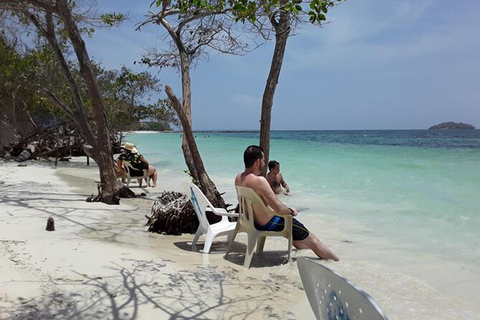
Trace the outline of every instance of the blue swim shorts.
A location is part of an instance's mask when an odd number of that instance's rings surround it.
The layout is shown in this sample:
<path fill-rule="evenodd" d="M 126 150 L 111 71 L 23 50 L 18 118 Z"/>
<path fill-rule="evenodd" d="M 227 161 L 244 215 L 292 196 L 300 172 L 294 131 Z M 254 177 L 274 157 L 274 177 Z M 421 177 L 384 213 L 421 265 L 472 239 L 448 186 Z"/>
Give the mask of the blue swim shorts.
<path fill-rule="evenodd" d="M 284 229 L 284 218 L 278 216 L 274 216 L 269 222 L 263 226 L 258 225 L 255 221 L 255 227 L 257 230 L 270 231 L 280 231 Z M 298 241 L 306 239 L 308 237 L 309 233 L 308 229 L 304 225 L 294 218 L 293 219 L 293 228 L 292 235 L 293 241 Z"/>

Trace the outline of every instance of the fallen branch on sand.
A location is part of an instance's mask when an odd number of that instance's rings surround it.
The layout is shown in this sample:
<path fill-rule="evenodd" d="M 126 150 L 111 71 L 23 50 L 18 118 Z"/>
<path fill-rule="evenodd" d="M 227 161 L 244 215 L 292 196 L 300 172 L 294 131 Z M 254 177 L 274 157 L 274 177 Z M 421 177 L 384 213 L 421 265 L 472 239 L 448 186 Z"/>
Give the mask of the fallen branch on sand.
<path fill-rule="evenodd" d="M 138 195 L 134 193 L 131 189 L 125 186 L 121 186 L 115 193 L 113 197 L 113 203 L 111 204 L 119 204 L 120 200 L 120 198 L 135 198 L 141 196 L 146 196 L 146 194 L 142 193 Z M 101 184 L 97 184 L 98 195 L 94 196 L 93 192 L 92 195 L 86 198 L 86 202 L 102 202 L 103 197 L 101 189 Z"/>

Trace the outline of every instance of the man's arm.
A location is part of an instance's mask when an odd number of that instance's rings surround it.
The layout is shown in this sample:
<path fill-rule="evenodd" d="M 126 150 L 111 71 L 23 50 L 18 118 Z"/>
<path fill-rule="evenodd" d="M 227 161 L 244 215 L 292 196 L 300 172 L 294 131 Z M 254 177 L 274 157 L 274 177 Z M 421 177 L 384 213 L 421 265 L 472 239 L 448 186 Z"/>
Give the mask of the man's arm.
<path fill-rule="evenodd" d="M 283 215 L 291 215 L 296 216 L 297 212 L 295 208 L 290 208 L 283 204 L 277 197 L 271 188 L 267 180 L 263 177 L 258 177 L 258 181 L 257 181 L 254 189 L 257 193 L 261 194 L 269 206 L 277 213 Z"/>
<path fill-rule="evenodd" d="M 149 163 L 142 155 L 140 158 L 140 161 L 144 163 L 145 163 L 148 167 Z"/>
<path fill-rule="evenodd" d="M 122 171 L 123 169 L 123 158 L 121 154 L 117 159 L 115 163 L 115 164 L 117 171 Z"/>
<path fill-rule="evenodd" d="M 288 194 L 290 191 L 290 189 L 288 185 L 285 181 L 282 174 L 280 173 L 279 172 L 280 178 L 280 183 L 281 185 L 286 191 Z"/>

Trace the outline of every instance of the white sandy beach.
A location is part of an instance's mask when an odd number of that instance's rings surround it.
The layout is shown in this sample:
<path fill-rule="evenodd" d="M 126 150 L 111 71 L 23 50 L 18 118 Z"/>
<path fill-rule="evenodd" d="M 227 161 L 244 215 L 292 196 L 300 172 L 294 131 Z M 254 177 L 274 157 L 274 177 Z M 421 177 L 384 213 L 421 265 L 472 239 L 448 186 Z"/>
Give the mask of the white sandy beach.
<path fill-rule="evenodd" d="M 92 193 L 96 193 L 97 169 L 95 165 L 86 166 L 85 158 L 78 158 L 55 167 L 52 162 L 27 161 L 23 167 L 14 162 L 1 162 L 0 168 L 0 319 L 173 319 L 180 318 L 203 319 L 310 319 L 314 317 L 304 293 L 295 261 L 284 265 L 286 257 L 286 239 L 268 239 L 262 259 L 254 259 L 251 270 L 243 270 L 243 256 L 234 255 L 228 260 L 224 259 L 224 242 L 216 241 L 210 255 L 190 251 L 189 245 L 194 235 L 170 236 L 148 233 L 144 225 L 153 200 L 163 190 L 181 191 L 181 183 L 187 180 L 186 176 L 173 180 L 159 179 L 158 189 L 132 187 L 136 193 L 145 192 L 148 199 L 122 199 L 119 206 L 110 206 L 100 203 L 86 203 L 85 198 Z M 320 236 L 342 259 L 339 263 L 328 261 L 324 263 L 362 287 L 375 298 L 390 319 L 480 319 L 480 309 L 471 301 L 466 301 L 433 288 L 424 281 L 398 272 L 365 256 L 332 227 Z M 49 232 L 44 229 L 49 216 L 55 219 L 55 231 Z M 311 251 L 295 251 L 293 255 L 315 257 Z M 245 237 L 240 237 L 235 250 L 244 250 Z M 303 220 L 307 226 L 314 221 Z"/>

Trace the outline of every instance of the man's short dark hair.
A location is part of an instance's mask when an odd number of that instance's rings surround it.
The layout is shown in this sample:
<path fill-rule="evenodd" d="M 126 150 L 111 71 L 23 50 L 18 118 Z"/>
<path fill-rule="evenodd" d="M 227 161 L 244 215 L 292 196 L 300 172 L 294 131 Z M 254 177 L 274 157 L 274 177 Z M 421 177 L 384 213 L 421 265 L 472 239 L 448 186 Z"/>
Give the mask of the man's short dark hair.
<path fill-rule="evenodd" d="M 276 160 L 271 160 L 270 162 L 269 160 L 268 167 L 270 171 L 276 167 L 278 164 L 279 166 L 279 162 L 275 161 Z"/>
<path fill-rule="evenodd" d="M 251 145 L 249 146 L 248 146 L 244 153 L 244 158 L 245 168 L 251 168 L 257 159 L 262 159 L 264 155 L 263 154 L 263 149 L 260 147 L 255 145 Z"/>

